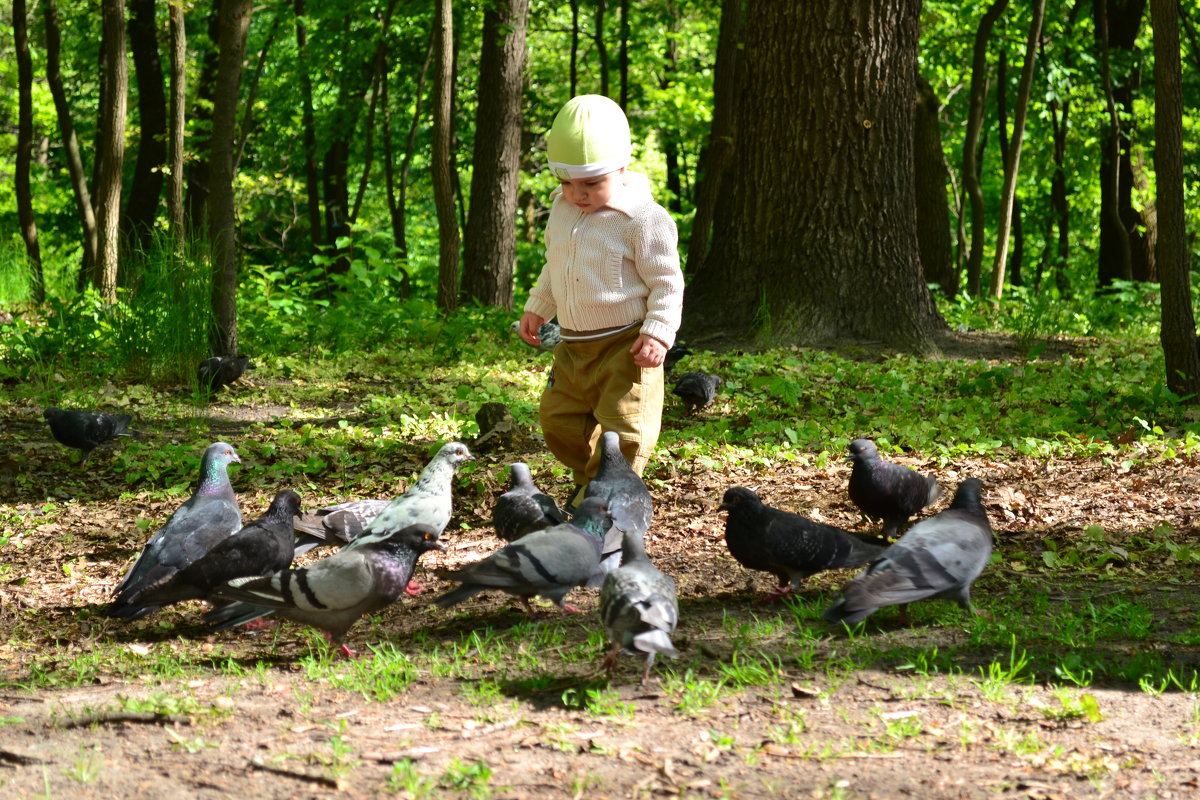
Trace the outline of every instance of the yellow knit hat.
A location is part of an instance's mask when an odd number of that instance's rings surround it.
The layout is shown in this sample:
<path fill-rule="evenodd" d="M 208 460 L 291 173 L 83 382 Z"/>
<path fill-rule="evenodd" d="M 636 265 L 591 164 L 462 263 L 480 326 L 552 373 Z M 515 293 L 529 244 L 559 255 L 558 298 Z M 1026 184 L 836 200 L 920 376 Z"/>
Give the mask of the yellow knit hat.
<path fill-rule="evenodd" d="M 558 179 L 590 178 L 612 172 L 628 165 L 631 159 L 631 141 L 628 120 L 619 105 L 609 98 L 601 95 L 580 95 L 568 101 L 560 111 L 546 137 L 549 167 Z"/>

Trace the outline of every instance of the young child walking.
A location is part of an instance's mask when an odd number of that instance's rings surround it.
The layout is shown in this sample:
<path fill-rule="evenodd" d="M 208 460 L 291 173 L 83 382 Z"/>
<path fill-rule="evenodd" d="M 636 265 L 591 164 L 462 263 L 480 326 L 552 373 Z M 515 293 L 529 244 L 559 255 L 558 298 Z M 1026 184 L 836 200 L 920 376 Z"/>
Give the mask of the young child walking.
<path fill-rule="evenodd" d="M 680 325 L 684 283 L 679 261 L 676 224 L 665 209 L 653 200 L 647 176 L 627 170 L 632 150 L 628 121 L 618 104 L 603 95 L 581 95 L 570 100 L 559 112 L 546 138 L 549 166 L 561 184 L 551 193 L 551 210 L 545 232 L 545 264 L 525 305 L 518 332 L 528 344 L 538 345 L 538 326 L 557 315 L 563 340 L 554 350 L 554 365 L 540 404 L 540 419 L 547 446 L 573 472 L 576 485 L 584 488 L 599 468 L 597 441 L 604 430 L 617 432 L 623 453 L 639 476 L 651 457 L 660 432 L 664 389 L 663 361 Z M 583 497 L 578 489 L 570 504 Z"/>

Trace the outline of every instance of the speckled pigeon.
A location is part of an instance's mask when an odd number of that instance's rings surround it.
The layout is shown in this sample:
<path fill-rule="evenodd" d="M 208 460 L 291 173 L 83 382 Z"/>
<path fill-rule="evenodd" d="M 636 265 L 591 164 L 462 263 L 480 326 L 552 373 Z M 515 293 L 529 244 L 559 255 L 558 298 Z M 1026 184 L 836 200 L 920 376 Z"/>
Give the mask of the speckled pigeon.
<path fill-rule="evenodd" d="M 129 598 L 130 605 L 153 605 L 162 606 L 185 600 L 206 598 L 213 588 L 235 578 L 267 575 L 287 568 L 293 560 L 293 543 L 292 520 L 300 511 L 300 497 L 295 491 L 285 490 L 277 494 L 265 514 L 227 538 L 221 540 L 202 557 L 158 583 L 149 585 Z"/>
<path fill-rule="evenodd" d="M 678 623 L 678 608 L 675 582 L 655 567 L 646 555 L 642 538 L 631 531 L 623 535 L 622 565 L 606 575 L 600 594 L 599 614 L 613 647 L 604 660 L 604 668 L 612 672 L 619 654 L 645 654 L 645 664 L 641 680 L 644 684 L 648 679 L 655 656 L 660 653 L 675 658 L 678 654 L 669 637 Z"/>
<path fill-rule="evenodd" d="M 552 321 L 548 321 L 540 325 L 537 332 L 540 348 L 547 351 L 553 351 L 561 341 L 561 326 L 556 322 Z"/>
<path fill-rule="evenodd" d="M 216 442 L 206 449 L 201 460 L 199 484 L 193 494 L 147 542 L 138 558 L 115 590 L 116 596 L 106 611 L 107 615 L 133 620 L 155 611 L 159 606 L 136 603 L 133 599 L 149 587 L 161 584 L 202 557 L 220 542 L 242 528 L 241 514 L 227 472 L 229 464 L 241 461 L 233 447 L 225 442 Z"/>
<path fill-rule="evenodd" d="M 981 500 L 981 481 L 969 477 L 960 484 L 949 508 L 930 518 L 916 523 L 897 541 L 876 557 L 863 572 L 850 580 L 843 589 L 843 598 L 822 614 L 827 621 L 854 625 L 881 607 L 906 604 L 928 598 L 952 599 L 966 610 L 971 611 L 970 588 L 989 562 L 994 544 L 994 536 Z"/>
<path fill-rule="evenodd" d="M 510 467 L 510 479 L 511 487 L 497 498 L 493 513 L 493 523 L 497 533 L 504 540 L 511 542 L 534 531 L 562 523 L 567 518 L 553 499 L 539 490 L 533 482 L 528 465 L 523 462 L 514 462 Z"/>
<path fill-rule="evenodd" d="M 908 519 L 938 499 L 942 493 L 935 478 L 921 474 L 907 467 L 882 459 L 874 442 L 868 439 L 854 439 L 849 446 L 849 456 L 853 464 L 849 484 L 849 498 L 868 517 L 884 519 L 883 537 L 892 539 Z"/>
<path fill-rule="evenodd" d="M 248 356 L 237 356 L 213 356 L 201 361 L 197 369 L 197 378 L 198 384 L 202 390 L 214 393 L 236 381 L 248 369 L 252 368 Z"/>
<path fill-rule="evenodd" d="M 53 437 L 60 443 L 68 447 L 80 450 L 83 454 L 79 466 L 84 466 L 94 448 L 117 437 L 129 436 L 132 432 L 127 428 L 132 420 L 130 415 L 119 414 L 114 415 L 76 410 L 66 410 L 54 407 L 44 409 L 43 416 L 50 426 Z"/>
<path fill-rule="evenodd" d="M 604 534 L 610 523 L 607 506 L 600 498 L 587 498 L 581 504 L 572 521 L 533 532 L 505 546 L 484 559 L 453 571 L 441 571 L 438 576 L 462 583 L 434 600 L 438 606 L 449 607 L 488 589 L 499 589 L 518 598 L 529 609 L 529 598 L 539 594 L 569 611 L 577 610 L 565 603 L 565 597 L 571 589 L 585 584 L 598 568 Z"/>
<path fill-rule="evenodd" d="M 448 524 L 452 513 L 452 479 L 459 465 L 474 459 L 465 445 L 459 442 L 451 442 L 444 445 L 422 471 L 416 483 L 403 494 L 391 501 L 369 524 L 360 537 L 365 539 L 384 538 L 404 527 L 414 524 L 428 525 L 440 535 Z"/>
<path fill-rule="evenodd" d="M 767 506 L 750 488 L 734 487 L 725 492 L 719 510 L 728 511 L 725 538 L 729 551 L 738 562 L 750 569 L 768 572 L 776 576 L 780 584 L 769 596 L 776 597 L 797 591 L 804 579 L 824 570 L 856 566 L 866 563 L 885 549 L 886 544 L 869 542 L 851 532 L 811 520 L 800 515 Z"/>
<path fill-rule="evenodd" d="M 371 539 L 361 537 L 330 556 L 308 566 L 283 570 L 264 577 L 235 579 L 213 590 L 213 597 L 256 607 L 270 607 L 279 616 L 324 630 L 345 655 L 354 656 L 353 651 L 343 643 L 346 632 L 359 618 L 388 606 L 404 593 L 418 559 L 425 552 L 443 549 L 438 542 L 439 533 L 431 526 L 417 522 Z M 242 620 L 232 620 L 217 627 L 222 630 Z"/>
<path fill-rule="evenodd" d="M 619 436 L 615 431 L 606 431 L 601 435 L 598 445 L 602 453 L 598 472 L 585 487 L 584 498 L 598 497 L 606 502 L 613 522 L 604 542 L 601 569 L 589 584 L 590 588 L 600 587 L 604 574 L 619 566 L 623 532 L 632 531 L 641 537 L 649 528 L 653 513 L 652 499 L 644 482 L 631 467 L 621 450 Z"/>
<path fill-rule="evenodd" d="M 723 384 L 723 379 L 717 376 L 701 372 L 686 372 L 680 376 L 671 392 L 682 399 L 688 414 L 694 414 L 712 404 L 719 386 Z"/>

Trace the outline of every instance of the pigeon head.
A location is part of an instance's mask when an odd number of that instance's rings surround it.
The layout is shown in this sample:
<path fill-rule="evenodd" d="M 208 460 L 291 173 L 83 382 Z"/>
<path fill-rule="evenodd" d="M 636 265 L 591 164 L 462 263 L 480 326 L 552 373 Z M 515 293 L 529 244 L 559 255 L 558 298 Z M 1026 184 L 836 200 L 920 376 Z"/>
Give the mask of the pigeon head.
<path fill-rule="evenodd" d="M 592 496 L 584 499 L 572 516 L 571 523 L 576 526 L 592 533 L 604 533 L 612 526 L 612 521 L 607 500 L 598 496 Z"/>
<path fill-rule="evenodd" d="M 49 407 L 44 410 L 43 415 L 44 419 L 48 422 L 50 422 L 57 418 L 62 414 L 62 409 L 55 407 Z"/>
<path fill-rule="evenodd" d="M 975 478 L 967 478 L 962 481 L 957 488 L 950 507 L 964 509 L 976 509 L 982 507 L 981 494 L 982 484 L 980 480 Z"/>
<path fill-rule="evenodd" d="M 442 446 L 438 453 L 438 458 L 448 463 L 456 470 L 463 463 L 474 460 L 474 456 L 469 451 L 465 444 L 458 442 L 451 442 Z"/>
<path fill-rule="evenodd" d="M 215 442 L 208 447 L 205 452 L 203 458 L 203 462 L 208 465 L 219 465 L 224 467 L 231 463 L 241 463 L 241 459 L 230 444 L 223 442 Z"/>
<path fill-rule="evenodd" d="M 299 516 L 301 512 L 301 499 L 298 493 L 292 490 L 285 490 L 278 493 L 271 502 L 267 514 L 278 519 L 288 519 Z"/>
<path fill-rule="evenodd" d="M 439 542 L 439 534 L 435 528 L 421 522 L 403 527 L 386 538 L 385 542 L 397 550 L 410 550 L 418 554 L 433 551 L 441 551 L 445 549 Z"/>
<path fill-rule="evenodd" d="M 530 470 L 527 464 L 523 462 L 515 462 L 510 465 L 510 485 L 514 488 L 522 486 L 527 486 L 532 483 L 532 479 Z"/>
<path fill-rule="evenodd" d="M 724 493 L 721 504 L 717 509 L 732 512 L 737 509 L 747 508 L 754 508 L 761 505 L 761 500 L 751 489 L 743 487 L 734 487 L 729 489 Z"/>
<path fill-rule="evenodd" d="M 872 440 L 860 438 L 852 441 L 849 446 L 849 458 L 856 461 L 861 460 L 869 460 L 878 456 L 878 448 Z"/>

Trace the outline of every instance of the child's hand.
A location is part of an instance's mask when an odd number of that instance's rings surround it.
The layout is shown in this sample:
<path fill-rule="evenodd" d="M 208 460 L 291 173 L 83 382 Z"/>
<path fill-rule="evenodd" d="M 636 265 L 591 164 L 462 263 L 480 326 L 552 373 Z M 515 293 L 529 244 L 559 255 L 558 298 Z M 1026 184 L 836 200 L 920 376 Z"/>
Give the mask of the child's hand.
<path fill-rule="evenodd" d="M 525 312 L 520 320 L 519 327 L 519 334 L 526 343 L 533 346 L 537 346 L 541 343 L 537 333 L 539 328 L 546 320 L 532 312 Z"/>
<path fill-rule="evenodd" d="M 630 349 L 635 365 L 642 368 L 649 368 L 661 366 L 664 362 L 667 349 L 666 345 L 653 337 L 645 334 L 641 334 Z"/>

